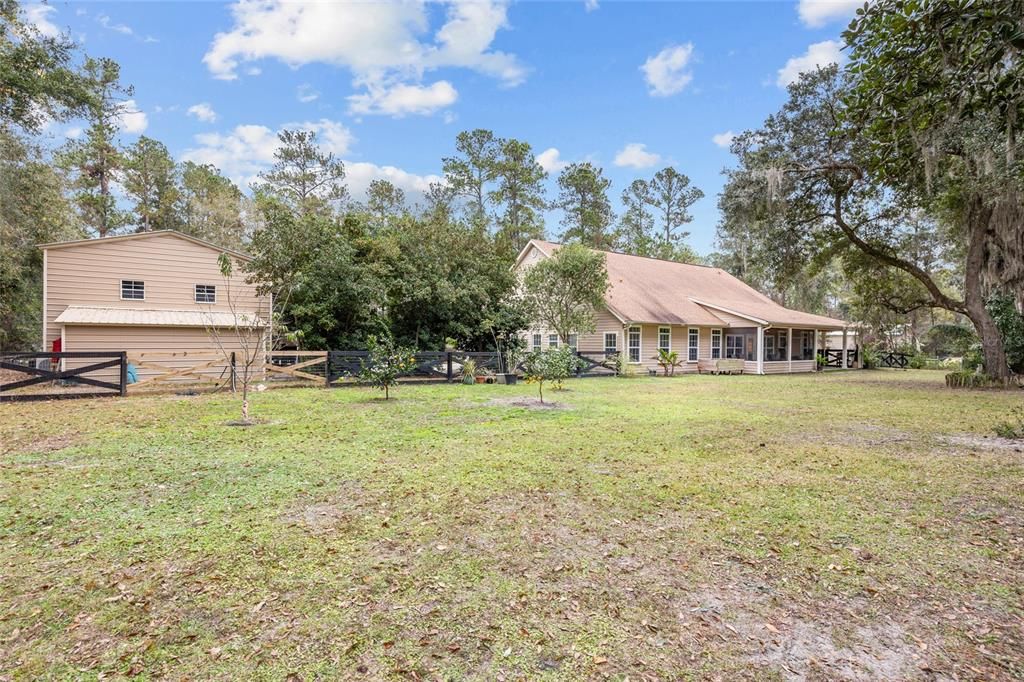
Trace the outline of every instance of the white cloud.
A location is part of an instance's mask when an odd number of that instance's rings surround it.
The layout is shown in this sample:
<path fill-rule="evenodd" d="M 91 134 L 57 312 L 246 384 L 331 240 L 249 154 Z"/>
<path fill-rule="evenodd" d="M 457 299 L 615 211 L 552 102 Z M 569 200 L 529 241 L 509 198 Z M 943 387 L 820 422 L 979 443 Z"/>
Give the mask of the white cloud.
<path fill-rule="evenodd" d="M 536 162 L 548 173 L 558 172 L 569 164 L 560 158 L 560 151 L 556 148 L 552 147 L 545 150 L 535 157 Z"/>
<path fill-rule="evenodd" d="M 586 12 L 591 12 L 596 10 L 599 8 L 599 4 L 598 0 L 584 0 L 584 7 Z"/>
<path fill-rule="evenodd" d="M 447 106 L 438 100 L 454 101 L 455 89 L 445 80 L 429 86 L 419 85 L 425 73 L 439 68 L 456 67 L 470 69 L 497 79 L 506 86 L 516 86 L 525 79 L 526 70 L 513 55 L 490 48 L 498 31 L 507 27 L 507 6 L 505 0 L 485 0 L 447 3 L 444 23 L 431 35 L 431 8 L 423 1 L 331 2 L 268 0 L 240 0 L 233 5 L 234 27 L 215 36 L 203 60 L 215 78 L 234 80 L 241 65 L 262 59 L 277 59 L 293 67 L 316 62 L 346 67 L 351 71 L 355 85 L 367 88 L 367 92 L 354 97 L 353 108 L 358 111 L 396 115 L 434 111 Z M 406 98 L 421 101 L 405 106 L 398 101 Z"/>
<path fill-rule="evenodd" d="M 64 134 L 67 139 L 78 139 L 82 136 L 84 132 L 83 128 L 75 126 L 67 129 Z"/>
<path fill-rule="evenodd" d="M 661 159 L 660 155 L 647 151 L 645 144 L 637 143 L 630 143 L 617 153 L 614 159 L 614 165 L 621 167 L 630 167 L 640 169 L 652 167 L 658 163 Z"/>
<path fill-rule="evenodd" d="M 258 173 L 273 164 L 275 150 L 279 147 L 278 132 L 266 126 L 251 124 L 237 126 L 228 133 L 203 133 L 195 136 L 196 147 L 188 149 L 182 156 L 183 160 L 212 165 L 239 184 L 245 186 L 254 180 Z M 284 124 L 280 129 L 316 131 L 319 147 L 340 157 L 348 152 L 354 138 L 350 131 L 342 124 L 328 119 Z"/>
<path fill-rule="evenodd" d="M 147 114 L 139 109 L 134 99 L 129 99 L 123 102 L 119 118 L 119 127 L 126 132 L 132 134 L 140 134 L 145 131 L 148 126 L 148 119 Z"/>
<path fill-rule="evenodd" d="M 729 130 L 724 132 L 713 135 L 711 138 L 714 144 L 722 148 L 728 149 L 735 138 L 736 134 L 733 131 Z"/>
<path fill-rule="evenodd" d="M 196 104 L 188 108 L 187 114 L 193 116 L 203 122 L 216 122 L 218 115 L 208 103 L 203 102 L 203 103 Z"/>
<path fill-rule="evenodd" d="M 842 45 L 837 41 L 829 40 L 810 45 L 805 53 L 798 57 L 790 58 L 782 68 L 778 70 L 776 84 L 783 88 L 797 81 L 801 73 L 812 72 L 819 67 L 823 67 L 834 63 L 839 64 L 843 63 L 844 56 L 841 51 Z"/>
<path fill-rule="evenodd" d="M 428 115 L 452 105 L 458 98 L 457 90 L 447 81 L 439 81 L 429 86 L 399 84 L 389 87 L 376 84 L 369 84 L 367 93 L 348 97 L 350 112 L 354 114 L 381 114 L 399 117 L 409 114 Z"/>
<path fill-rule="evenodd" d="M 309 83 L 305 84 L 301 84 L 296 91 L 296 95 L 299 101 L 303 103 L 308 103 L 317 100 L 320 96 L 320 92 L 314 89 Z"/>
<path fill-rule="evenodd" d="M 214 165 L 235 182 L 244 187 L 255 181 L 259 173 L 269 168 L 274 162 L 274 153 L 280 145 L 276 131 L 264 125 L 239 125 L 227 133 L 205 133 L 194 136 L 197 146 L 186 151 L 182 156 L 183 160 Z M 346 161 L 346 184 L 353 199 L 363 200 L 370 182 L 375 179 L 387 179 L 405 191 L 413 201 L 427 190 L 432 182 L 442 182 L 439 175 L 418 175 L 393 166 L 382 165 L 361 161 Z M 342 158 L 348 153 L 354 140 L 349 130 L 339 123 L 325 118 L 318 121 L 286 124 L 281 129 L 303 129 L 317 132 L 319 145 L 324 150 Z"/>
<path fill-rule="evenodd" d="M 852 17 L 858 8 L 864 4 L 864 0 L 800 0 L 798 4 L 798 13 L 801 20 L 807 27 L 819 28 L 833 21 Z"/>
<path fill-rule="evenodd" d="M 96 19 L 98 23 L 106 29 L 111 30 L 126 35 L 133 35 L 134 32 L 132 28 L 122 23 L 115 23 L 106 15 L 98 15 Z"/>
<path fill-rule="evenodd" d="M 691 82 L 693 75 L 688 68 L 694 49 L 692 42 L 687 44 L 668 47 L 646 61 L 640 68 L 644 72 L 650 95 L 658 96 L 667 96 L 675 94 L 681 91 Z"/>
<path fill-rule="evenodd" d="M 24 5 L 23 9 L 26 22 L 33 25 L 45 37 L 55 38 L 61 34 L 61 30 L 56 25 L 50 21 L 49 15 L 56 13 L 56 9 L 49 5 L 38 3 Z"/>

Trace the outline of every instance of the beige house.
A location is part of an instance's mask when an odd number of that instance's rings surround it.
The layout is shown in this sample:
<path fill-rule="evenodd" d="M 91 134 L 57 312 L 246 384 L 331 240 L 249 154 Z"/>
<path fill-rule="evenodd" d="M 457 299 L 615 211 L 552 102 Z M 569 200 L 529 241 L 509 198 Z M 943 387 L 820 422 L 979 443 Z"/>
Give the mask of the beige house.
<path fill-rule="evenodd" d="M 849 344 L 848 324 L 842 320 L 787 309 L 719 268 L 688 264 L 604 251 L 610 284 L 604 307 L 596 312 L 596 333 L 571 336 L 568 342 L 582 353 L 594 356 L 620 353 L 641 372 L 658 368 L 657 359 L 660 349 L 676 351 L 683 364 L 675 372 L 713 371 L 719 360 L 728 359 L 748 373 L 766 374 L 814 371 L 822 332 L 839 331 Z M 533 239 L 520 253 L 514 268 L 521 270 L 551 256 L 561 245 Z M 526 333 L 527 347 L 533 350 L 557 346 L 560 341 L 554 331 L 537 326 Z"/>
<path fill-rule="evenodd" d="M 240 266 L 251 257 L 175 231 L 160 231 L 105 238 L 43 244 L 43 310 L 42 349 L 70 351 L 128 351 L 129 362 L 136 366 L 138 382 L 178 371 L 183 381 L 224 373 L 224 354 L 264 347 L 272 310 L 272 297 L 257 295 L 254 285 L 246 283 Z M 230 279 L 222 277 L 218 259 L 225 252 L 236 262 Z M 186 370 L 206 364 L 192 373 Z"/>

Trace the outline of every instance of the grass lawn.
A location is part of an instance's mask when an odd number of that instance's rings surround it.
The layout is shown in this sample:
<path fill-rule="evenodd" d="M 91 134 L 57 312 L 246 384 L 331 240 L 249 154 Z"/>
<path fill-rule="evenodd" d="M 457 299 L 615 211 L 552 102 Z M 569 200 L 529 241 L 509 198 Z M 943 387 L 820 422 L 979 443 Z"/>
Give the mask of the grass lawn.
<path fill-rule="evenodd" d="M 248 429 L 223 426 L 239 412 L 230 396 L 158 396 L 0 405 L 0 678 L 436 679 L 1012 679 L 1024 676 L 1024 446 L 991 437 L 993 425 L 1024 400 L 1024 392 L 948 391 L 939 372 L 875 371 L 780 377 L 699 377 L 577 380 L 546 396 L 564 409 L 532 409 L 510 399 L 536 395 L 531 386 L 401 386 L 388 404 L 368 389 L 279 389 L 254 396 L 253 413 L 270 421 Z"/>

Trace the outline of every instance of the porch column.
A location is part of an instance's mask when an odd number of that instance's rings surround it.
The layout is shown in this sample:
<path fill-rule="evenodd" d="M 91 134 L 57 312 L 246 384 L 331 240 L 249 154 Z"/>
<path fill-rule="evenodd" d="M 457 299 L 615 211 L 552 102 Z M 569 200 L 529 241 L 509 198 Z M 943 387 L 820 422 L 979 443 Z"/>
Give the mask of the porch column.
<path fill-rule="evenodd" d="M 787 350 L 788 372 L 792 374 L 792 365 L 793 345 L 792 347 L 793 340 L 792 327 L 789 327 L 787 334 Z"/>
<path fill-rule="evenodd" d="M 841 365 L 842 369 L 848 369 L 848 330 L 844 326 L 843 331 L 843 342 L 842 361 Z"/>
<path fill-rule="evenodd" d="M 813 333 L 813 354 L 814 368 L 816 371 L 818 367 L 817 363 L 817 359 L 819 352 L 819 330 L 814 328 Z"/>
<path fill-rule="evenodd" d="M 763 366 L 764 358 L 764 331 L 763 327 L 759 326 L 757 327 L 756 346 L 757 375 L 764 374 L 764 364 Z"/>

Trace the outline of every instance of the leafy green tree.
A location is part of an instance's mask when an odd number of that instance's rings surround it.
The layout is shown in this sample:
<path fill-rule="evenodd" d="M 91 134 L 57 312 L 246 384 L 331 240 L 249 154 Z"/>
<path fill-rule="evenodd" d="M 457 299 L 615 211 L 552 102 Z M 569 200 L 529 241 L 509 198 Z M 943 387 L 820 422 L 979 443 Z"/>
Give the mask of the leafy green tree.
<path fill-rule="evenodd" d="M 431 182 L 424 196 L 425 207 L 423 211 L 423 219 L 436 223 L 448 223 L 453 219 L 454 213 L 453 204 L 456 194 L 452 187 L 442 182 Z"/>
<path fill-rule="evenodd" d="M 131 95 L 133 90 L 120 84 L 120 66 L 111 59 L 86 59 L 84 71 L 89 80 L 93 100 L 85 112 L 90 124 L 83 140 L 68 141 L 57 157 L 58 164 L 72 175 L 73 200 L 85 225 L 101 238 L 129 223 L 129 215 L 118 207 L 112 188 L 124 167 L 124 157 L 117 143 L 117 135 L 121 118 L 128 110 L 124 98 Z"/>
<path fill-rule="evenodd" d="M 83 114 L 94 104 L 94 92 L 88 75 L 81 72 L 73 63 L 76 45 L 65 35 L 51 37 L 42 35 L 36 27 L 25 21 L 18 0 L 0 0 L 0 125 L 16 125 L 29 133 L 36 133 L 47 120 L 64 120 L 72 116 Z"/>
<path fill-rule="evenodd" d="M 613 249 L 616 242 L 616 234 L 610 229 L 615 218 L 608 197 L 611 181 L 604 177 L 601 169 L 588 162 L 571 164 L 562 171 L 558 179 L 559 193 L 555 206 L 565 212 L 561 223 L 565 229 L 561 237 L 563 241 L 576 241 L 596 249 Z"/>
<path fill-rule="evenodd" d="M 470 220 L 479 225 L 487 225 L 487 185 L 495 179 L 496 168 L 501 146 L 501 140 L 495 137 L 492 131 L 481 129 L 460 132 L 456 139 L 456 156 L 446 157 L 441 161 L 446 184 L 451 187 L 455 195 L 466 199 Z"/>
<path fill-rule="evenodd" d="M 329 152 L 324 152 L 318 145 L 316 132 L 303 130 L 282 130 L 278 136 L 280 145 L 274 154 L 275 162 L 270 170 L 259 174 L 263 191 L 279 198 L 298 213 L 329 212 L 332 206 L 345 202 L 349 194 L 343 183 L 346 175 L 344 163 Z"/>
<path fill-rule="evenodd" d="M 379 335 L 372 334 L 367 337 L 367 344 L 368 357 L 361 362 L 360 380 L 383 391 L 385 400 L 390 399 L 390 389 L 397 386 L 399 377 L 407 373 L 415 367 L 415 349 L 397 345 L 392 335 L 385 328 L 385 332 Z"/>
<path fill-rule="evenodd" d="M 74 210 L 65 197 L 66 188 L 63 176 L 48 163 L 41 150 L 0 125 L 0 351 L 26 351 L 40 349 L 42 317 L 42 253 L 37 244 L 85 237 L 84 232 Z"/>
<path fill-rule="evenodd" d="M 242 217 L 243 195 L 237 186 L 211 165 L 202 165 L 186 161 L 179 167 L 181 176 L 179 210 L 181 223 L 180 228 L 183 232 L 212 242 L 226 248 L 241 248 L 245 241 L 245 224 Z"/>
<path fill-rule="evenodd" d="M 544 225 L 542 213 L 546 207 L 544 183 L 548 173 L 536 162 L 534 152 L 528 143 L 513 139 L 506 139 L 499 142 L 499 154 L 494 163 L 494 175 L 497 186 L 488 196 L 495 205 L 503 207 L 498 219 L 498 233 L 501 245 L 512 253 L 518 253 L 531 239 L 544 237 Z"/>
<path fill-rule="evenodd" d="M 1019 131 L 1024 115 L 1024 42 L 1020 21 L 1024 2 L 991 3 L 882 0 L 862 8 L 844 35 L 850 53 L 850 81 L 840 104 L 829 113 L 843 118 L 833 129 L 845 130 L 840 139 L 857 141 L 857 153 L 819 160 L 819 171 L 812 173 L 832 186 L 831 218 L 847 239 L 861 251 L 892 268 L 901 269 L 916 279 L 930 305 L 967 316 L 978 331 L 988 374 L 1005 380 L 1010 370 L 998 326 L 986 306 L 989 291 L 996 288 L 1015 296 L 1018 306 L 1024 305 L 1024 243 L 1020 238 L 1024 212 L 1024 177 L 1021 173 L 1022 141 Z M 930 272 L 906 256 L 904 244 L 893 239 L 894 230 L 866 230 L 859 200 L 868 182 L 884 185 L 890 194 L 874 203 L 890 215 L 898 204 L 909 205 L 932 214 L 962 274 L 960 293 L 946 291 Z"/>
<path fill-rule="evenodd" d="M 376 179 L 370 182 L 367 192 L 367 209 L 371 216 L 374 228 L 379 231 L 387 227 L 406 210 L 404 191 L 386 179 Z"/>
<path fill-rule="evenodd" d="M 364 224 L 358 215 L 346 216 L 342 221 L 319 212 L 295 213 L 290 205 L 275 197 L 257 193 L 255 207 L 260 216 L 260 227 L 253 232 L 250 247 L 254 259 L 248 266 L 249 275 L 258 282 L 261 293 L 273 293 L 281 323 L 292 332 L 303 348 L 313 349 L 347 349 L 363 347 L 367 334 L 372 332 L 377 315 L 386 305 L 384 271 L 379 268 Z"/>
<path fill-rule="evenodd" d="M 665 257 L 669 257 L 677 246 L 689 236 L 689 232 L 679 230 L 693 220 L 688 208 L 705 195 L 701 190 L 690 185 L 690 179 L 670 166 L 658 171 L 649 183 L 650 202 L 658 221 L 659 233 L 659 241 L 658 248 Z"/>
<path fill-rule="evenodd" d="M 523 275 L 522 293 L 527 310 L 531 313 L 532 319 L 557 333 L 562 343 L 567 345 L 571 333 L 583 334 L 590 333 L 596 329 L 595 310 L 604 305 L 604 297 L 609 285 L 604 255 L 579 244 L 568 244 L 557 249 L 553 255 L 529 267 Z"/>
<path fill-rule="evenodd" d="M 123 185 L 127 195 L 134 203 L 134 211 L 137 230 L 141 232 L 166 229 L 176 229 L 180 226 L 179 203 L 181 195 L 178 185 L 178 168 L 165 145 L 149 137 L 142 136 L 124 152 Z"/>
<path fill-rule="evenodd" d="M 653 198 L 650 185 L 646 180 L 636 179 L 622 192 L 621 199 L 625 209 L 620 218 L 619 226 L 620 244 L 625 253 L 643 256 L 653 256 L 655 252 Z"/>

